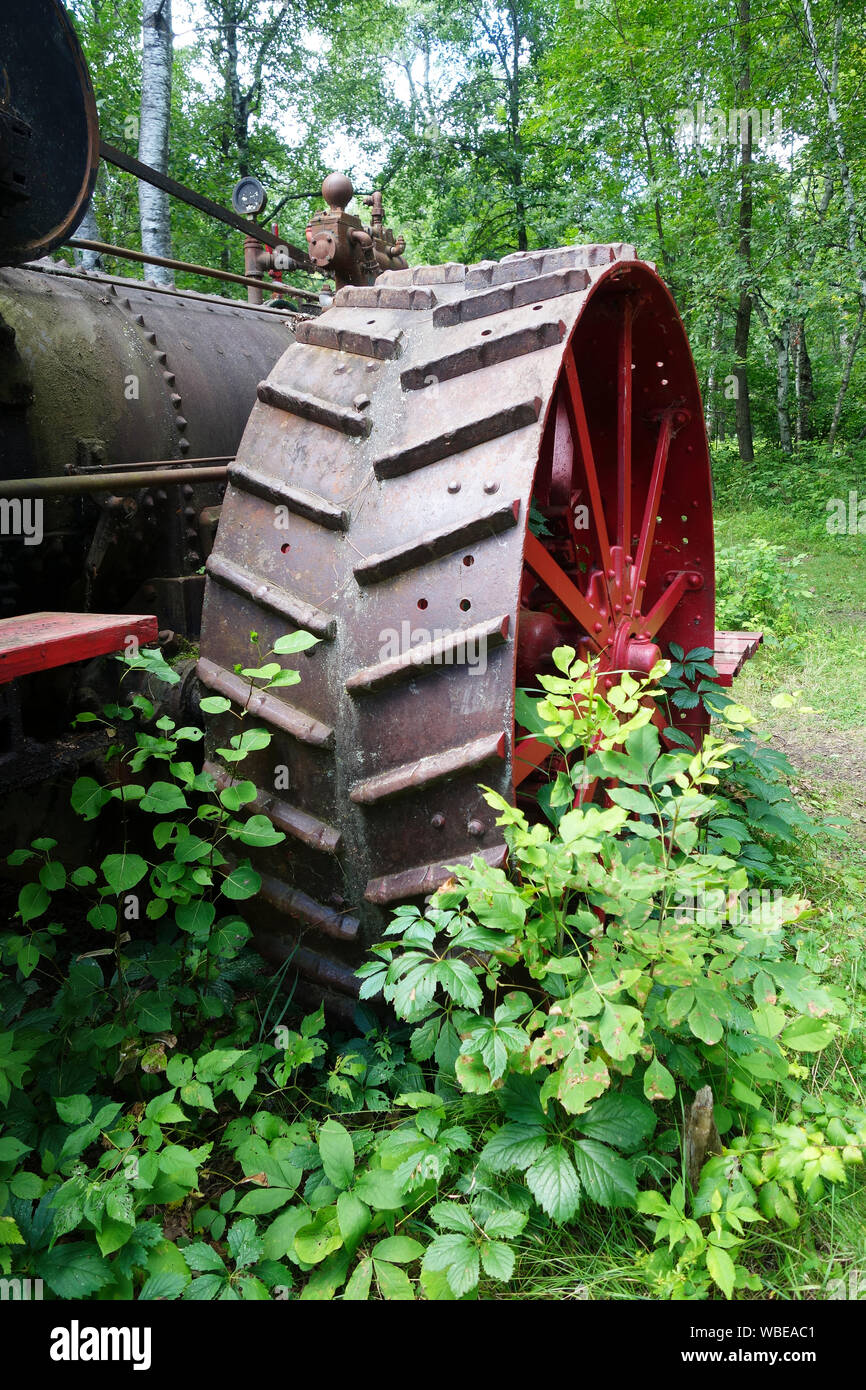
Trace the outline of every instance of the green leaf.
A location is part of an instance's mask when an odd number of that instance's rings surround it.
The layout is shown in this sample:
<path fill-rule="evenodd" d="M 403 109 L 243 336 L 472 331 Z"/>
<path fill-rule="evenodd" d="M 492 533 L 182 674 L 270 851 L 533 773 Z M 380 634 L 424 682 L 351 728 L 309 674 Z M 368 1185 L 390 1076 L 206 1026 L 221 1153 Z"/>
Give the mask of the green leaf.
<path fill-rule="evenodd" d="M 178 927 L 194 936 L 202 936 L 206 935 L 216 916 L 216 910 L 213 904 L 202 899 L 195 899 L 188 904 L 175 906 L 175 920 Z"/>
<path fill-rule="evenodd" d="M 385 1260 L 394 1264 L 403 1264 L 410 1263 L 422 1257 L 424 1253 L 424 1246 L 418 1241 L 407 1236 L 393 1236 L 379 1242 L 375 1247 L 373 1254 L 376 1261 Z"/>
<path fill-rule="evenodd" d="M 213 1082 L 247 1058 L 247 1051 L 227 1048 L 220 1048 L 208 1052 L 202 1055 L 195 1064 L 195 1074 L 197 1079 L 209 1083 Z"/>
<path fill-rule="evenodd" d="M 635 1097 L 621 1094 L 610 1093 L 593 1102 L 588 1112 L 580 1116 L 576 1123 L 583 1134 L 621 1150 L 630 1151 L 638 1147 L 653 1133 L 657 1120 L 651 1108 Z"/>
<path fill-rule="evenodd" d="M 90 1118 L 92 1106 L 90 1098 L 83 1094 L 75 1094 L 71 1096 L 55 1098 L 55 1105 L 59 1117 L 65 1124 L 76 1126 L 84 1124 Z"/>
<path fill-rule="evenodd" d="M 829 1021 L 804 1016 L 796 1019 L 784 1029 L 780 1035 L 780 1042 L 795 1051 L 818 1052 L 828 1045 L 836 1033 L 836 1026 Z"/>
<path fill-rule="evenodd" d="M 409 1301 L 414 1300 L 414 1292 L 411 1282 L 404 1271 L 387 1262 L 374 1257 L 374 1264 L 379 1291 L 383 1299 L 390 1301 Z"/>
<path fill-rule="evenodd" d="M 14 1219 L 8 1216 L 4 1216 L 0 1218 L 0 1247 L 14 1245 L 23 1245 L 25 1241 Z"/>
<path fill-rule="evenodd" d="M 22 887 L 18 896 L 18 911 L 24 924 L 42 915 L 50 905 L 50 894 L 41 883 L 30 883 Z"/>
<path fill-rule="evenodd" d="M 62 890 L 65 886 L 67 879 L 66 871 L 63 865 L 56 861 L 51 861 L 42 866 L 39 874 L 40 882 L 49 892 Z"/>
<path fill-rule="evenodd" d="M 309 1223 L 310 1211 L 301 1205 L 282 1213 L 269 1225 L 263 1236 L 263 1254 L 265 1259 L 280 1260 L 286 1257 L 295 1258 L 294 1241 L 299 1230 Z"/>
<path fill-rule="evenodd" d="M 308 649 L 317 644 L 320 639 L 305 631 L 300 630 L 293 633 L 285 635 L 277 639 L 272 648 L 273 652 L 280 655 L 297 653 Z"/>
<path fill-rule="evenodd" d="M 696 1002 L 688 1016 L 688 1024 L 693 1034 L 709 1045 L 719 1042 L 723 1035 L 723 1026 L 717 1015 L 714 997 L 706 991 L 697 990 L 696 995 Z"/>
<path fill-rule="evenodd" d="M 102 862 L 101 867 L 107 883 L 115 893 L 122 893 L 138 884 L 148 871 L 148 866 L 145 860 L 137 855 L 124 852 L 107 856 Z"/>
<path fill-rule="evenodd" d="M 228 1234 L 226 1243 L 237 1270 L 256 1263 L 263 1253 L 263 1242 L 257 1231 L 255 1222 L 249 1218 L 235 1222 Z"/>
<path fill-rule="evenodd" d="M 720 1247 L 711 1243 L 707 1245 L 706 1256 L 707 1269 L 711 1277 L 729 1300 L 732 1296 L 736 1278 L 736 1272 L 734 1264 L 727 1252 Z"/>
<path fill-rule="evenodd" d="M 156 781 L 150 784 L 145 795 L 139 802 L 140 808 L 145 811 L 163 815 L 170 814 L 179 810 L 188 809 L 188 804 L 180 788 L 174 783 Z"/>
<path fill-rule="evenodd" d="M 41 1197 L 44 1185 L 43 1180 L 36 1174 L 25 1170 L 18 1172 L 11 1177 L 10 1188 L 13 1196 L 22 1200 L 34 1200 Z"/>
<path fill-rule="evenodd" d="M 139 1301 L 153 1301 L 158 1300 L 173 1301 L 179 1298 L 188 1281 L 181 1275 L 168 1272 L 164 1272 L 147 1278 L 138 1295 Z"/>
<path fill-rule="evenodd" d="M 651 1101 L 672 1099 L 676 1092 L 676 1084 L 673 1076 L 663 1065 L 655 1053 L 644 1074 L 643 1083 L 644 1095 Z"/>
<path fill-rule="evenodd" d="M 480 1156 L 480 1161 L 494 1172 L 505 1172 L 512 1167 L 524 1170 L 532 1165 L 542 1154 L 546 1146 L 545 1133 L 540 1128 L 517 1124 L 506 1124 L 486 1144 Z"/>
<path fill-rule="evenodd" d="M 246 780 L 231 785 L 223 789 L 219 794 L 219 798 L 224 807 L 231 813 L 235 813 L 244 805 L 256 800 L 258 790 L 254 782 Z"/>
<path fill-rule="evenodd" d="M 457 1202 L 450 1201 L 435 1204 L 430 1211 L 431 1218 L 442 1229 L 473 1235 L 476 1229 L 470 1213 L 467 1207 Z"/>
<path fill-rule="evenodd" d="M 343 1296 L 344 1301 L 368 1301 L 373 1271 L 373 1264 L 371 1258 L 365 1258 L 359 1262 L 347 1284 Z"/>
<path fill-rule="evenodd" d="M 651 798 L 644 794 L 630 788 L 615 788 L 607 790 L 607 794 L 614 803 L 637 814 L 653 816 L 657 814 L 657 808 Z"/>
<path fill-rule="evenodd" d="M 478 1249 L 469 1237 L 459 1234 L 446 1234 L 435 1238 L 424 1254 L 424 1268 L 431 1271 L 442 1271 L 446 1273 L 449 1285 L 456 1296 L 461 1297 L 477 1286 L 479 1275 L 479 1258 Z"/>
<path fill-rule="evenodd" d="M 377 1211 L 399 1210 L 405 1203 L 402 1190 L 393 1173 L 382 1169 L 369 1169 L 361 1173 L 354 1190 L 357 1196 Z"/>
<path fill-rule="evenodd" d="M 294 1240 L 294 1249 L 298 1257 L 307 1264 L 318 1264 L 329 1255 L 343 1246 L 343 1238 L 339 1230 L 334 1208 L 328 1208 L 317 1214 L 314 1220 L 298 1230 Z"/>
<path fill-rule="evenodd" d="M 231 869 L 222 881 L 221 890 L 226 897 L 232 900 L 243 900 L 254 896 L 261 887 L 261 876 L 245 861 Z"/>
<path fill-rule="evenodd" d="M 574 1145 L 574 1157 L 576 1168 L 586 1194 L 594 1201 L 604 1207 L 627 1206 L 632 1204 L 636 1196 L 636 1182 L 632 1167 L 625 1159 L 603 1144 L 591 1139 L 576 1141 Z"/>
<path fill-rule="evenodd" d="M 611 1057 L 620 1061 L 638 1052 L 645 1025 L 643 1017 L 637 1009 L 627 1005 L 605 1003 L 599 1027 L 600 1038 L 603 1046 Z"/>
<path fill-rule="evenodd" d="M 90 1242 L 76 1242 L 56 1244 L 53 1249 L 39 1254 L 35 1260 L 35 1272 L 60 1299 L 85 1299 L 114 1281 L 111 1268 Z"/>
<path fill-rule="evenodd" d="M 318 1136 L 318 1145 L 325 1173 L 331 1183 L 339 1190 L 347 1189 L 354 1172 L 354 1151 L 351 1137 L 346 1129 L 334 1119 L 329 1119 L 321 1126 Z"/>
<path fill-rule="evenodd" d="M 118 917 L 116 908 L 110 903 L 103 902 L 95 905 L 86 913 L 86 919 L 95 930 L 102 930 L 111 932 L 116 929 Z"/>
<path fill-rule="evenodd" d="M 354 1251 L 369 1228 L 372 1218 L 370 1209 L 353 1192 L 340 1192 L 336 1205 L 338 1224 L 344 1243 L 350 1252 Z"/>
<path fill-rule="evenodd" d="M 233 837 L 239 839 L 243 844 L 258 848 L 272 846 L 281 842 L 286 838 L 284 833 L 276 829 L 270 819 L 264 815 L 252 815 L 245 823 L 242 829 L 236 831 L 232 830 Z"/>
<path fill-rule="evenodd" d="M 70 803 L 73 809 L 86 820 L 91 820 L 97 817 L 100 811 L 111 799 L 110 791 L 90 777 L 83 777 L 76 780 L 70 794 Z"/>
<path fill-rule="evenodd" d="M 231 701 L 225 697 L 219 696 L 210 696 L 201 700 L 199 707 L 203 712 L 214 715 L 224 713 L 231 709 Z"/>
<path fill-rule="evenodd" d="M 527 1186 L 541 1208 L 559 1224 L 569 1221 L 576 1213 L 580 1204 L 581 1189 L 579 1179 L 564 1147 L 558 1144 L 550 1146 L 528 1171 L 526 1177 Z"/>
<path fill-rule="evenodd" d="M 513 1273 L 515 1260 L 514 1254 L 509 1246 L 500 1242 L 493 1241 L 484 1243 L 480 1250 L 480 1257 L 482 1266 L 486 1274 L 490 1277 L 507 1283 L 511 1278 Z"/>

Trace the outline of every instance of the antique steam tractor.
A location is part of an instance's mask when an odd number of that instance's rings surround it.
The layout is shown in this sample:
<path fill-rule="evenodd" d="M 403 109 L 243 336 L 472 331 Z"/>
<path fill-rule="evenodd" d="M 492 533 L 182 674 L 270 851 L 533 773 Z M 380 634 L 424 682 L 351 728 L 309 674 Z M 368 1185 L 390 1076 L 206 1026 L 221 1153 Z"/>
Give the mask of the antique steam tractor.
<path fill-rule="evenodd" d="M 243 706 L 273 734 L 272 745 L 243 764 L 258 789 L 254 804 L 288 837 L 278 848 L 254 854 L 261 873 L 260 942 L 278 955 L 292 950 L 297 968 L 339 1008 L 351 1007 L 358 947 L 376 935 L 388 908 L 430 892 L 473 853 L 500 864 L 506 849 L 478 783 L 518 798 L 534 794 L 551 749 L 514 726 L 515 691 L 548 667 L 551 650 L 564 641 L 598 657 L 603 672 L 648 672 L 670 643 L 712 649 L 721 679 L 728 685 L 760 637 L 715 632 L 711 480 L 699 388 L 685 333 L 668 288 L 629 244 L 593 245 L 518 253 L 497 261 L 407 268 L 375 196 L 370 228 L 346 212 L 352 185 L 332 175 L 323 188 L 330 207 L 307 228 L 308 252 L 287 251 L 293 266 L 333 274 L 338 292 L 325 312 L 288 319 L 281 311 L 67 272 L 43 263 L 0 273 L 6 371 L 3 386 L 5 476 L 27 440 L 32 473 L 105 482 L 99 521 L 85 557 L 63 550 L 68 586 L 35 591 L 46 608 L 113 592 L 98 583 L 111 535 L 130 534 L 123 608 L 147 615 L 165 590 L 206 579 L 197 675 L 201 686 Z M 236 671 L 276 638 L 298 627 L 321 639 L 301 660 L 301 683 L 287 691 L 253 692 Z M 56 428 L 60 407 L 51 382 L 86 377 L 93 371 L 74 431 Z M 161 477 L 147 491 L 137 477 L 134 509 L 100 471 L 141 466 L 143 456 Z M 248 270 L 261 276 L 276 254 L 263 229 L 248 225 Z M 30 324 L 52 347 L 43 383 L 26 342 Z M 135 406 L 123 404 L 117 389 L 133 366 L 144 384 Z M 195 608 L 184 599 L 168 605 L 174 624 Z M 221 786 L 232 777 L 211 752 L 209 766 Z M 227 468 L 223 484 L 204 476 L 211 467 Z"/>

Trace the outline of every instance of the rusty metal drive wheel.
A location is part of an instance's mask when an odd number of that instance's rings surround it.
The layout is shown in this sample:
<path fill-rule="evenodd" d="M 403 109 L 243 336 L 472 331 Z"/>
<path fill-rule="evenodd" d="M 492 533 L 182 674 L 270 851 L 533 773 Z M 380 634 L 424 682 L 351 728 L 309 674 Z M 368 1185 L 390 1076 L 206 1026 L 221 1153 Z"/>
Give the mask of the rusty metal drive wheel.
<path fill-rule="evenodd" d="M 699 392 L 686 337 L 670 295 L 653 269 L 622 244 L 526 253 L 467 267 L 455 264 L 384 273 L 372 287 L 342 289 L 329 312 L 300 326 L 297 338 L 262 385 L 237 456 L 209 568 L 198 673 L 207 688 L 245 703 L 250 689 L 233 668 L 256 662 L 248 633 L 258 631 L 263 651 L 293 626 L 307 628 L 323 640 L 300 659 L 302 684 L 253 696 L 249 708 L 273 736 L 271 746 L 242 765 L 260 790 L 256 804 L 288 837 L 282 845 L 255 855 L 267 905 L 259 939 L 284 952 L 301 930 L 294 960 L 302 974 L 339 1000 L 355 993 L 351 967 L 397 903 L 428 893 L 447 876 L 446 866 L 477 854 L 501 863 L 505 849 L 479 782 L 513 796 L 530 787 L 550 749 L 514 733 L 514 698 L 563 639 L 599 655 L 605 669 L 647 671 L 669 642 L 714 648 L 714 602 L 710 474 Z M 226 735 L 226 715 L 211 734 Z"/>

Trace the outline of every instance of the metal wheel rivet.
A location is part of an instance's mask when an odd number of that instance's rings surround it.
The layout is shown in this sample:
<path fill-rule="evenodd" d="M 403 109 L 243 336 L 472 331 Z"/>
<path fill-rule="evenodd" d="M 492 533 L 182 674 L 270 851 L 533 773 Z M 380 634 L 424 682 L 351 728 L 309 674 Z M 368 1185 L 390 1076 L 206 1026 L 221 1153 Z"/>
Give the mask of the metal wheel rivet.
<path fill-rule="evenodd" d="M 358 410 L 364 410 L 370 405 L 371 401 L 370 397 L 363 393 L 356 396 L 353 400 L 354 407 Z"/>
<path fill-rule="evenodd" d="M 445 816 L 440 813 L 435 813 L 431 819 L 431 825 L 437 829 L 441 829 L 445 823 Z"/>
<path fill-rule="evenodd" d="M 495 481 L 490 480 L 484 483 L 483 488 L 484 492 L 488 494 L 492 494 L 498 491 L 499 487 L 499 483 Z"/>
<path fill-rule="evenodd" d="M 447 488 L 448 492 L 454 494 L 460 491 L 461 487 L 461 483 L 457 480 L 452 480 L 448 483 Z"/>
<path fill-rule="evenodd" d="M 594 624 L 594 630 L 597 634 L 602 631 L 602 625 L 599 621 Z"/>
<path fill-rule="evenodd" d="M 189 451 L 190 445 L 188 440 L 184 438 L 181 438 L 178 443 L 178 448 L 183 452 Z"/>
<path fill-rule="evenodd" d="M 474 837 L 479 837 L 483 835 L 485 830 L 485 826 L 483 822 L 479 820 L 473 820 L 468 823 L 467 829 L 468 833 Z"/>

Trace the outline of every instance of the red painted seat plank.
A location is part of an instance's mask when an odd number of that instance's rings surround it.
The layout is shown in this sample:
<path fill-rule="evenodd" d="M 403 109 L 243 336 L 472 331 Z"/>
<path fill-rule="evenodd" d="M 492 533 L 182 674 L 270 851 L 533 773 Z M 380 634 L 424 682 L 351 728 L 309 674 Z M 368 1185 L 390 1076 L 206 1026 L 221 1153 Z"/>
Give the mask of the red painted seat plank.
<path fill-rule="evenodd" d="M 157 618 L 152 615 L 38 612 L 0 621 L 0 685 L 23 675 L 105 655 L 122 649 L 134 637 L 141 646 L 156 639 L 158 630 Z"/>
<path fill-rule="evenodd" d="M 716 631 L 714 642 L 715 649 L 712 663 L 719 675 L 719 684 L 726 687 L 731 685 L 734 677 L 739 674 L 747 659 L 754 655 L 763 638 L 763 634 L 759 632 L 728 631 L 723 633 Z"/>

